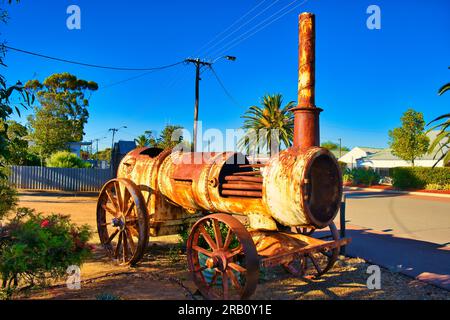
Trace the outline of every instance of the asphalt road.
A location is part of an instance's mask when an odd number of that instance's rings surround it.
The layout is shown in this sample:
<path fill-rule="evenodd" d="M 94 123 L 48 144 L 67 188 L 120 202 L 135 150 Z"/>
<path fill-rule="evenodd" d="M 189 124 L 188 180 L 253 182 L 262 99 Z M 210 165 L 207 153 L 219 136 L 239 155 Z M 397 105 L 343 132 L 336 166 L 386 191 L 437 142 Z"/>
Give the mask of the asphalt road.
<path fill-rule="evenodd" d="M 347 235 L 353 238 L 352 242 L 347 249 L 347 254 L 360 257 L 393 270 L 401 272 L 450 290 L 450 198 L 415 196 L 375 192 L 351 192 L 347 194 L 346 209 L 346 218 L 348 229 Z"/>

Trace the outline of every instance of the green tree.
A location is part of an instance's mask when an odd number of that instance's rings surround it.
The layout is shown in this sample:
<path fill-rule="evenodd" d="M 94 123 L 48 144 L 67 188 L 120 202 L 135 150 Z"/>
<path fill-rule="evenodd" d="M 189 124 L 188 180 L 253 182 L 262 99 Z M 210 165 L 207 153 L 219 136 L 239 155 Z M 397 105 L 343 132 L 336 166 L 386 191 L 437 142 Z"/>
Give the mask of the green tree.
<path fill-rule="evenodd" d="M 8 135 L 8 125 L 7 121 L 15 111 L 20 116 L 19 105 L 26 109 L 33 101 L 33 96 L 28 94 L 19 80 L 14 86 L 8 86 L 6 78 L 0 74 L 0 179 L 3 180 L 7 177 L 4 167 L 7 163 L 9 159 L 9 147 L 10 141 Z M 0 5 L 0 23 L 6 23 L 8 19 L 8 12 L 3 8 L 4 0 Z M 6 50 L 3 44 L 0 44 L 0 66 L 6 67 L 3 60 Z M 20 102 L 16 104 L 12 103 L 11 98 L 17 96 Z M 11 4 L 13 1 L 9 0 L 7 4 Z M 19 1 L 14 2 L 18 3 Z"/>
<path fill-rule="evenodd" d="M 327 149 L 331 151 L 339 151 L 339 149 L 346 152 L 350 150 L 349 148 L 345 146 L 341 146 L 337 143 L 335 143 L 331 141 L 326 141 L 322 143 L 321 142 L 321 147 Z"/>
<path fill-rule="evenodd" d="M 137 147 L 146 147 L 150 145 L 150 142 L 146 135 L 140 135 L 134 140 L 136 143 Z"/>
<path fill-rule="evenodd" d="M 47 161 L 47 166 L 49 167 L 64 168 L 87 168 L 92 167 L 90 163 L 84 161 L 76 155 L 67 151 L 59 151 L 55 153 L 51 155 L 51 156 Z"/>
<path fill-rule="evenodd" d="M 242 117 L 244 121 L 243 129 L 249 132 L 254 132 L 256 136 L 261 137 L 263 141 L 256 141 L 245 136 L 239 141 L 238 145 L 241 149 L 260 148 L 270 148 L 272 145 L 272 137 L 278 139 L 287 147 L 292 145 L 293 138 L 294 116 L 290 109 L 295 106 L 295 102 L 291 101 L 283 106 L 283 99 L 281 94 L 276 94 L 272 95 L 265 95 L 261 100 L 261 106 L 251 106 Z M 273 130 L 278 130 L 278 136 L 273 136 Z"/>
<path fill-rule="evenodd" d="M 98 89 L 97 83 L 80 79 L 69 73 L 64 73 L 54 74 L 45 79 L 42 83 L 38 80 L 31 80 L 26 83 L 25 88 L 36 95 L 40 105 L 34 107 L 34 114 L 28 117 L 29 124 L 31 129 L 30 136 L 39 152 L 43 157 L 47 157 L 56 151 L 66 149 L 69 142 L 81 141 L 84 134 L 84 127 L 87 122 L 89 114 L 88 110 L 89 100 L 86 95 Z"/>
<path fill-rule="evenodd" d="M 38 156 L 29 150 L 27 138 L 28 138 L 28 131 L 26 127 L 21 124 L 17 122 L 12 120 L 5 121 L 8 126 L 7 131 L 7 135 L 9 142 L 7 150 L 8 155 L 6 163 L 10 165 L 19 165 L 32 166 L 40 164 L 40 160 Z"/>
<path fill-rule="evenodd" d="M 178 135 L 179 131 L 180 130 L 184 128 L 182 126 L 174 125 L 166 125 L 158 137 L 156 146 L 163 149 L 176 147 L 179 143 L 183 142 L 183 136 L 179 134 Z"/>
<path fill-rule="evenodd" d="M 429 125 L 436 122 L 441 122 L 436 124 L 428 130 L 428 132 L 434 130 L 439 129 L 439 133 L 431 144 L 429 148 L 429 153 L 436 151 L 436 155 L 440 152 L 442 153 L 437 160 L 435 166 L 439 161 L 443 160 L 444 164 L 450 164 L 450 113 L 439 116 L 428 124 Z M 441 95 L 446 92 L 450 90 L 450 83 L 447 83 L 440 88 L 437 95 Z"/>
<path fill-rule="evenodd" d="M 414 167 L 415 159 L 421 156 L 427 152 L 429 144 L 429 139 L 424 132 L 425 122 L 423 118 L 423 114 L 412 109 L 408 109 L 401 118 L 402 126 L 389 131 L 389 137 L 390 139 L 389 144 L 392 150 L 393 154 L 404 160 L 412 162 L 411 163 Z"/>
<path fill-rule="evenodd" d="M 94 156 L 95 159 L 100 160 L 110 161 L 111 157 L 111 148 L 105 148 L 107 149 L 97 152 Z"/>

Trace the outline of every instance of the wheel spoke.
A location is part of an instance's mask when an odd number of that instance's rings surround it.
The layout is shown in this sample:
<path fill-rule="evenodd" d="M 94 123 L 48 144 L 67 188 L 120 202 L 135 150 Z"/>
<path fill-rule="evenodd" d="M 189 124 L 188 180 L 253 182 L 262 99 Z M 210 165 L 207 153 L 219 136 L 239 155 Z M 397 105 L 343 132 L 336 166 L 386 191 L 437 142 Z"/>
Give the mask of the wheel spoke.
<path fill-rule="evenodd" d="M 103 204 L 102 207 L 104 210 L 108 212 L 115 217 L 117 217 L 118 214 L 117 211 L 115 211 L 110 208 L 109 208 L 107 204 Z"/>
<path fill-rule="evenodd" d="M 120 207 L 119 209 L 117 202 L 116 204 L 115 197 L 111 194 L 111 190 L 107 189 L 106 192 L 107 195 L 109 199 L 115 208 L 117 212 L 120 212 Z"/>
<path fill-rule="evenodd" d="M 233 272 L 232 270 L 228 269 L 227 268 L 226 272 L 228 275 L 231 281 L 231 282 L 236 289 L 241 293 L 242 288 L 237 277 L 236 276 Z"/>
<path fill-rule="evenodd" d="M 222 272 L 222 280 L 223 292 L 223 296 L 224 300 L 228 300 L 229 298 L 229 294 L 228 277 L 226 272 Z"/>
<path fill-rule="evenodd" d="M 232 237 L 232 231 L 230 227 L 228 227 L 227 236 L 226 234 L 225 242 L 223 248 L 226 249 L 228 248 L 231 243 Z"/>
<path fill-rule="evenodd" d="M 127 243 L 128 243 L 131 250 L 131 252 L 133 255 L 136 250 L 136 245 L 135 245 L 133 237 L 130 230 L 127 227 L 125 230 L 127 237 Z"/>
<path fill-rule="evenodd" d="M 192 249 L 198 252 L 202 253 L 207 256 L 210 257 L 212 257 L 212 252 L 198 246 L 194 245 L 193 247 L 192 245 Z"/>
<path fill-rule="evenodd" d="M 228 264 L 229 268 L 230 268 L 240 273 L 246 273 L 247 270 L 241 266 L 235 263 L 231 262 L 229 263 Z"/>
<path fill-rule="evenodd" d="M 230 259 L 235 256 L 241 253 L 242 253 L 243 249 L 241 243 L 237 248 L 231 251 L 227 254 L 227 259 Z"/>
<path fill-rule="evenodd" d="M 122 212 L 126 213 L 129 205 L 129 202 L 131 195 L 128 189 L 126 188 L 125 187 L 123 198 L 123 207 Z"/>
<path fill-rule="evenodd" d="M 122 243 L 122 238 L 123 236 L 121 232 L 119 235 L 119 237 L 118 242 L 116 248 L 115 247 L 114 258 L 116 258 L 117 259 L 119 255 L 120 247 Z"/>
<path fill-rule="evenodd" d="M 216 242 L 217 248 L 222 248 L 223 244 L 223 241 L 220 228 L 219 223 L 216 219 L 212 219 L 213 224 L 214 234 Z"/>
<path fill-rule="evenodd" d="M 210 286 L 214 285 L 216 282 L 218 276 L 218 272 L 215 270 L 213 271 L 215 272 L 211 280 Z"/>
<path fill-rule="evenodd" d="M 127 260 L 128 254 L 127 236 L 125 232 L 126 231 L 122 231 L 123 237 L 123 243 L 122 247 L 123 255 L 123 262 L 124 264 Z"/>
<path fill-rule="evenodd" d="M 206 230 L 204 226 L 205 225 L 201 225 L 200 227 L 199 225 L 199 230 L 200 234 L 204 237 L 205 240 L 211 248 L 211 249 L 216 250 L 217 248 L 215 243 L 210 236 Z"/>
<path fill-rule="evenodd" d="M 135 203 L 136 202 L 132 201 L 130 206 L 128 206 L 127 210 L 125 212 L 124 216 L 126 217 L 131 213 L 135 206 Z"/>
<path fill-rule="evenodd" d="M 322 272 L 322 270 L 320 266 L 316 260 L 313 256 L 312 254 L 308 254 L 308 256 L 313 264 L 318 273 L 321 274 Z"/>
<path fill-rule="evenodd" d="M 118 234 L 120 230 L 118 229 L 116 229 L 109 237 L 106 243 L 104 244 L 110 244 L 117 234 Z"/>
<path fill-rule="evenodd" d="M 121 195 L 120 184 L 118 181 L 116 181 L 114 182 L 116 195 L 119 207 L 119 212 L 124 212 L 123 207 L 123 199 Z"/>

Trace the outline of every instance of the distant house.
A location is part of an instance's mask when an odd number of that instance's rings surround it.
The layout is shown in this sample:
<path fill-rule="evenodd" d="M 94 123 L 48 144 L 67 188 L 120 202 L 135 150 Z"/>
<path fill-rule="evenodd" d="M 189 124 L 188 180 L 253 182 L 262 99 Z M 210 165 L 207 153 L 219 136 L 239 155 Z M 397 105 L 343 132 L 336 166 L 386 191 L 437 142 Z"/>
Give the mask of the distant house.
<path fill-rule="evenodd" d="M 347 167 L 351 169 L 357 167 L 358 165 L 358 160 L 362 159 L 363 158 L 377 153 L 383 150 L 382 148 L 359 147 L 358 147 L 355 147 L 349 151 L 339 158 L 340 163 L 341 162 L 346 163 Z"/>
<path fill-rule="evenodd" d="M 412 166 L 411 161 L 406 161 L 392 154 L 392 150 L 388 148 L 384 149 L 359 147 L 356 147 L 338 160 L 347 163 L 347 168 L 372 168 L 377 171 L 380 175 L 385 176 L 389 174 L 389 168 L 400 167 L 405 167 Z M 449 148 L 443 148 L 439 153 L 435 151 L 429 154 L 425 154 L 415 160 L 415 166 L 427 167 L 431 167 L 435 165 L 442 168 L 444 164 L 442 160 L 435 164 L 442 154 L 447 152 Z M 427 134 L 432 142 L 438 133 L 437 131 L 433 131 Z M 450 165 L 448 162 L 447 166 Z"/>
<path fill-rule="evenodd" d="M 111 166 L 114 174 L 116 173 L 121 160 L 126 154 L 136 148 L 136 143 L 133 141 L 123 141 L 121 140 L 115 143 L 112 152 L 112 159 Z"/>
<path fill-rule="evenodd" d="M 68 148 L 70 152 L 75 154 L 79 157 L 81 158 L 81 151 L 83 146 L 91 147 L 92 146 L 92 142 L 83 142 L 79 141 L 81 142 L 71 142 L 68 144 Z"/>

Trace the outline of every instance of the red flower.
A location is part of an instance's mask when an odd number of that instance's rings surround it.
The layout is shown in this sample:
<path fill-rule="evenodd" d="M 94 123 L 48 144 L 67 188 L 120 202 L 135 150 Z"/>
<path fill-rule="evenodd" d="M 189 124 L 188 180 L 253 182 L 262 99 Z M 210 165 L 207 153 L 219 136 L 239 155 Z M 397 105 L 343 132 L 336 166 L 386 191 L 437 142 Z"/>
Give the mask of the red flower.
<path fill-rule="evenodd" d="M 40 225 L 41 228 L 46 228 L 49 224 L 49 220 L 43 220 Z"/>

